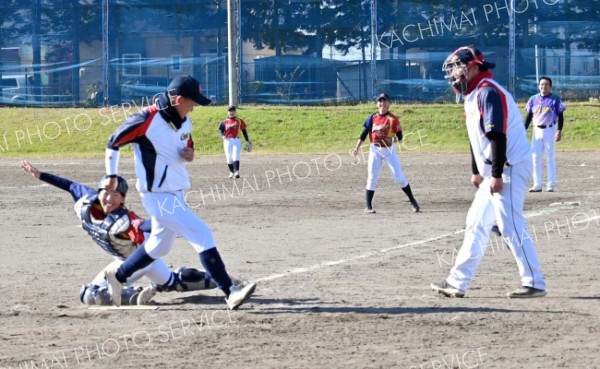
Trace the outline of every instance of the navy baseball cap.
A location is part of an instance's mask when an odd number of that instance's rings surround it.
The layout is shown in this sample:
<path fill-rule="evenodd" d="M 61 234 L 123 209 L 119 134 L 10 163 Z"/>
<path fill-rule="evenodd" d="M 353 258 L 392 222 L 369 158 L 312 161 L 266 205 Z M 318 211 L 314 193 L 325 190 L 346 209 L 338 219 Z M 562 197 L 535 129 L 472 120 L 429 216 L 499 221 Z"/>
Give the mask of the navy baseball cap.
<path fill-rule="evenodd" d="M 389 96 L 385 93 L 381 93 L 376 99 L 376 101 L 379 101 L 383 99 L 390 101 L 390 100 Z"/>
<path fill-rule="evenodd" d="M 236 106 L 234 105 L 229 105 L 227 110 L 230 111 L 234 111 L 236 110 Z"/>
<path fill-rule="evenodd" d="M 482 66 L 484 70 L 491 69 L 495 68 L 496 65 L 497 64 L 485 61 L 485 57 L 483 53 L 479 50 L 473 46 L 466 46 L 458 49 L 451 55 L 457 58 L 465 64 L 474 63 L 478 64 Z"/>
<path fill-rule="evenodd" d="M 176 77 L 172 80 L 167 88 L 169 95 L 179 95 L 193 100 L 200 105 L 204 105 L 205 106 L 210 104 L 211 100 L 202 95 L 202 89 L 200 83 L 194 78 L 188 75 L 189 76 L 182 76 Z"/>
<path fill-rule="evenodd" d="M 117 176 L 117 186 L 116 190 L 122 194 L 125 197 L 128 191 L 128 185 L 127 180 L 120 176 Z M 100 181 L 98 185 L 98 192 L 105 189 L 107 185 L 110 178 L 110 176 L 106 175 L 100 180 Z"/>

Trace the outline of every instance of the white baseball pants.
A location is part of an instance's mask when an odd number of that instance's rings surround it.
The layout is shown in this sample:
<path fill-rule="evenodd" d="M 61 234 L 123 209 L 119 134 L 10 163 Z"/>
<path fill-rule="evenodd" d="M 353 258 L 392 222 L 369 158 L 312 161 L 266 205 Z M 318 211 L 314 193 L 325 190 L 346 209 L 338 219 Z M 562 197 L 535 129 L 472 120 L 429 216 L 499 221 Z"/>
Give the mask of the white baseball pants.
<path fill-rule="evenodd" d="M 503 190 L 499 193 L 491 194 L 490 187 L 490 178 L 485 178 L 480 185 L 467 215 L 464 241 L 459 251 L 454 265 L 447 280 L 449 284 L 461 290 L 466 291 L 483 257 L 488 244 L 492 226 L 497 221 L 503 240 L 507 243 L 515 258 L 521 279 L 521 285 L 546 290 L 546 285 L 540 267 L 536 250 L 526 224 L 523 212 L 526 190 L 531 179 L 532 165 L 531 157 L 527 160 L 513 166 L 505 166 L 503 176 Z"/>
<path fill-rule="evenodd" d="M 171 271 L 164 261 L 163 259 L 158 259 L 148 266 L 136 272 L 127 280 L 126 285 L 131 286 L 138 280 L 145 276 L 153 283 L 159 285 L 163 285 L 167 283 L 171 276 Z M 93 284 L 102 285 L 105 281 L 105 270 L 109 269 L 118 268 L 123 261 L 120 259 L 116 259 L 108 265 L 96 276 L 92 282 Z"/>
<path fill-rule="evenodd" d="M 223 138 L 223 144 L 227 162 L 227 164 L 231 164 L 236 161 L 240 161 L 241 151 L 241 140 L 238 138 Z"/>
<path fill-rule="evenodd" d="M 409 183 L 402 172 L 400 160 L 396 152 L 396 148 L 395 144 L 390 147 L 381 147 L 370 143 L 370 149 L 368 159 L 368 174 L 366 186 L 366 190 L 375 191 L 378 182 L 379 176 L 383 162 L 385 162 L 390 171 L 390 172 L 394 179 L 394 181 L 402 187 L 406 187 Z"/>
<path fill-rule="evenodd" d="M 184 191 L 178 191 L 174 193 L 141 193 L 142 202 L 151 217 L 152 230 L 149 237 L 144 245 L 146 251 L 151 258 L 158 259 L 163 257 L 169 253 L 178 235 L 182 236 L 185 239 L 192 245 L 197 253 L 210 249 L 215 247 L 215 240 L 212 232 L 208 227 L 194 212 L 186 203 Z"/>
<path fill-rule="evenodd" d="M 533 187 L 541 189 L 543 182 L 543 157 L 546 156 L 547 172 L 547 187 L 554 187 L 556 184 L 556 171 L 555 148 L 555 136 L 557 129 L 557 125 L 545 129 L 534 127 L 532 136 L 533 166 L 534 170 L 533 175 Z"/>

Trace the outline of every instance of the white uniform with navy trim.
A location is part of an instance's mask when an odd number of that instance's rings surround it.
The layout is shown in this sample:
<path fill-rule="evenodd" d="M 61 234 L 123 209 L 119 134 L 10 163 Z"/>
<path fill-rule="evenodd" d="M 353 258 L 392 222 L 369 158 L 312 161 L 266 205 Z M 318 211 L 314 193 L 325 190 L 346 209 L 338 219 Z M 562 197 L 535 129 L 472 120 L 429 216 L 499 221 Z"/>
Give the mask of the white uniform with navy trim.
<path fill-rule="evenodd" d="M 170 121 L 163 110 L 166 102 L 158 100 L 156 105 L 130 117 L 123 124 L 110 138 L 106 155 L 107 173 L 116 174 L 119 147 L 129 143 L 133 147 L 137 180 L 136 186 L 141 195 L 142 203 L 150 215 L 152 226 L 150 236 L 144 245 L 147 254 L 154 259 L 158 259 L 168 254 L 177 236 L 182 236 L 193 246 L 198 253 L 215 247 L 214 237 L 212 232 L 185 202 L 185 190 L 190 188 L 189 176 L 181 152 L 187 146 L 193 146 L 191 135 L 192 121 L 187 117 L 177 125 Z"/>
<path fill-rule="evenodd" d="M 492 226 L 496 220 L 505 242 L 509 245 L 517 263 L 522 285 L 544 290 L 546 286 L 540 267 L 536 251 L 527 227 L 523 213 L 525 196 L 532 174 L 532 163 L 529 145 L 521 116 L 512 96 L 492 79 L 484 78 L 473 91 L 465 96 L 466 125 L 477 168 L 483 178 L 467 216 L 464 240 L 454 265 L 447 280 L 449 284 L 461 290 L 466 291 L 482 259 L 488 244 Z M 503 190 L 499 193 L 492 194 L 490 188 L 492 162 L 491 144 L 485 134 L 493 130 L 505 133 L 507 139 L 506 148 L 507 163 L 502 170 Z"/>

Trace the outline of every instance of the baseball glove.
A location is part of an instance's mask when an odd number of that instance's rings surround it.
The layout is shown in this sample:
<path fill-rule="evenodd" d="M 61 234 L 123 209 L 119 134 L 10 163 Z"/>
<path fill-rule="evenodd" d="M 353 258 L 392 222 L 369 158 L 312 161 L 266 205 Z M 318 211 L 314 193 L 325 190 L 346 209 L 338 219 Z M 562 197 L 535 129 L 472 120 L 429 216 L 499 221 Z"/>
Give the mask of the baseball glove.
<path fill-rule="evenodd" d="M 113 223 L 108 230 L 108 237 L 112 247 L 118 251 L 124 251 L 124 249 L 131 247 L 133 243 L 127 234 L 127 232 L 131 226 L 131 222 L 130 217 L 126 214 L 116 214 L 112 213 L 107 216 Z"/>
<path fill-rule="evenodd" d="M 251 141 L 246 141 L 245 144 L 244 148 L 247 152 L 251 152 L 253 148 L 253 146 Z"/>

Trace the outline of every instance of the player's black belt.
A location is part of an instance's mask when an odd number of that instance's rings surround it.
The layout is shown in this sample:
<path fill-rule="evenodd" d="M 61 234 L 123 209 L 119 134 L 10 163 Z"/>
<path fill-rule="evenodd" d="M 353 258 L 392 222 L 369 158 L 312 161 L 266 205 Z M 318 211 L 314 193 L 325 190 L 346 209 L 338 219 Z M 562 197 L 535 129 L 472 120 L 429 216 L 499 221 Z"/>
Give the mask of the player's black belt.
<path fill-rule="evenodd" d="M 550 128 L 553 126 L 551 125 L 548 127 L 545 125 L 538 125 L 537 128 L 545 129 L 546 128 Z"/>

